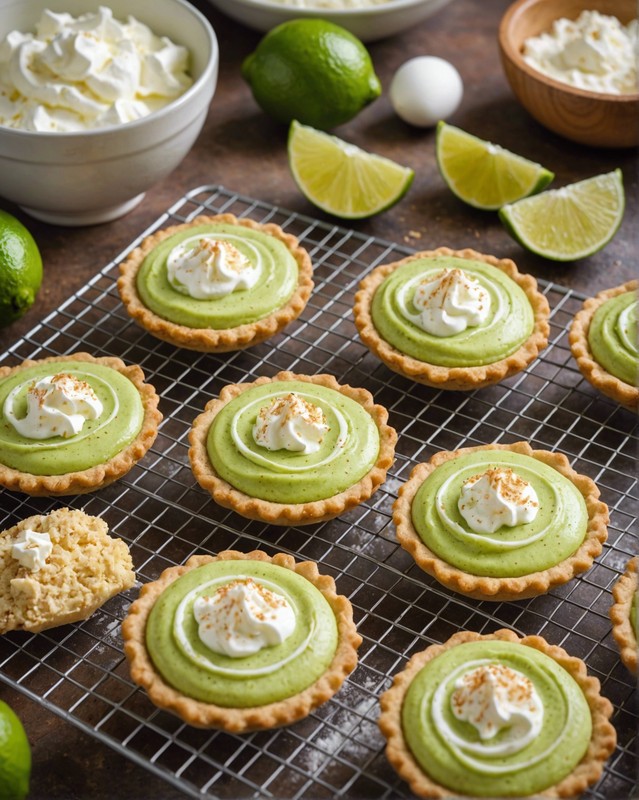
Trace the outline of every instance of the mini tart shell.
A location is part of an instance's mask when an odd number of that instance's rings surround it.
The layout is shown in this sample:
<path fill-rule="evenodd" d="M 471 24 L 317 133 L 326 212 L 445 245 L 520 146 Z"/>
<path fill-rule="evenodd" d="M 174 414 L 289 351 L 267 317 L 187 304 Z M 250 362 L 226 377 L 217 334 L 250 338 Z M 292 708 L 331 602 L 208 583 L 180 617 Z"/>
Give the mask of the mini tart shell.
<path fill-rule="evenodd" d="M 138 365 L 127 365 L 117 357 L 94 357 L 87 353 L 81 352 L 70 355 L 51 357 L 35 360 L 27 360 L 17 367 L 0 367 L 0 379 L 39 364 L 74 361 L 95 363 L 115 370 L 129 379 L 137 390 L 143 403 L 144 415 L 141 428 L 136 438 L 108 461 L 85 470 L 50 476 L 27 473 L 9 467 L 0 463 L 0 484 L 10 490 L 22 492 L 34 496 L 58 496 L 87 493 L 104 487 L 125 475 L 146 453 L 155 441 L 162 416 L 158 409 L 159 398 L 152 385 L 144 382 L 144 373 Z"/>
<path fill-rule="evenodd" d="M 537 290 L 537 282 L 532 276 L 520 273 L 513 261 L 479 253 L 472 249 L 454 250 L 444 247 L 433 250 L 418 252 L 402 260 L 377 267 L 361 281 L 359 291 L 355 294 L 354 321 L 363 343 L 390 369 L 416 382 L 440 389 L 468 391 L 495 384 L 522 370 L 535 359 L 540 351 L 546 347 L 549 333 L 549 307 L 546 297 Z M 435 365 L 404 354 L 382 338 L 373 324 L 371 310 L 374 294 L 389 274 L 406 263 L 419 259 L 444 256 L 481 261 L 499 269 L 519 285 L 526 295 L 532 307 L 534 315 L 533 331 L 527 340 L 511 356 L 483 366 L 451 367 Z"/>
<path fill-rule="evenodd" d="M 172 711 L 189 724 L 201 728 L 217 728 L 236 733 L 267 729 L 293 723 L 307 716 L 311 711 L 331 698 L 338 690 L 357 664 L 357 649 L 362 641 L 353 623 L 352 606 L 346 597 L 337 594 L 334 581 L 330 576 L 321 575 L 313 562 L 297 562 L 289 555 L 279 553 L 272 557 L 261 551 L 245 553 L 229 550 L 220 552 L 217 556 L 202 555 L 190 557 L 185 565 L 167 568 L 157 580 L 143 586 L 139 597 L 131 606 L 122 626 L 125 653 L 129 662 L 132 680 L 146 690 L 152 702 L 159 707 Z M 306 579 L 322 593 L 335 614 L 338 630 L 338 644 L 333 660 L 325 673 L 307 689 L 285 700 L 249 708 L 239 709 L 224 707 L 190 698 L 171 687 L 155 669 L 145 645 L 145 634 L 148 617 L 155 602 L 168 586 L 187 572 L 211 561 L 229 561 L 246 560 L 267 562 L 293 571 Z"/>
<path fill-rule="evenodd" d="M 639 590 L 638 570 L 639 566 L 639 556 L 635 556 L 628 562 L 624 573 L 613 586 L 612 591 L 614 602 L 610 609 L 610 618 L 613 625 L 612 633 L 620 652 L 621 660 L 632 674 L 637 675 L 639 658 L 638 651 L 638 642 L 630 620 L 631 607 L 633 599 Z"/>
<path fill-rule="evenodd" d="M 388 760 L 401 777 L 408 782 L 415 795 L 428 798 L 455 798 L 459 800 L 473 800 L 457 794 L 430 779 L 414 758 L 404 739 L 401 721 L 402 707 L 406 693 L 412 681 L 425 664 L 445 651 L 467 642 L 498 640 L 516 643 L 539 651 L 552 658 L 566 670 L 581 688 L 591 711 L 593 730 L 588 750 L 576 768 L 559 783 L 534 796 L 548 798 L 575 797 L 598 780 L 602 773 L 604 763 L 616 747 L 616 733 L 609 720 L 613 710 L 611 703 L 600 694 L 600 681 L 588 675 L 585 664 L 581 659 L 569 656 L 561 647 L 551 645 L 540 636 L 528 636 L 521 638 L 511 630 L 501 629 L 492 634 L 482 635 L 472 632 L 462 632 L 455 634 L 443 645 L 432 645 L 412 657 L 403 671 L 395 676 L 392 687 L 380 696 L 381 714 L 379 718 L 379 728 L 387 741 L 386 752 Z"/>
<path fill-rule="evenodd" d="M 324 374 L 309 376 L 286 372 L 280 372 L 272 378 L 262 377 L 251 383 L 230 384 L 221 391 L 219 397 L 208 402 L 203 413 L 196 418 L 189 434 L 190 447 L 189 455 L 193 472 L 199 484 L 208 491 L 219 505 L 233 510 L 246 518 L 259 520 L 276 525 L 305 525 L 329 520 L 368 499 L 385 480 L 387 471 L 394 461 L 394 449 L 397 438 L 395 430 L 387 424 L 388 413 L 384 407 L 374 404 L 372 396 L 367 390 L 339 384 L 333 376 Z M 250 496 L 238 490 L 217 475 L 209 459 L 206 446 L 209 429 L 216 415 L 227 403 L 250 388 L 273 382 L 294 380 L 311 383 L 332 389 L 356 401 L 370 414 L 379 431 L 380 447 L 377 462 L 361 480 L 342 492 L 322 500 L 295 504 L 276 503 Z"/>
<path fill-rule="evenodd" d="M 301 314 L 307 303 L 313 287 L 311 261 L 307 251 L 300 246 L 296 237 L 286 233 L 276 223 L 260 224 L 248 218 L 238 218 L 230 213 L 211 216 L 198 216 L 189 223 L 172 226 L 150 235 L 119 265 L 120 275 L 117 285 L 123 304 L 130 316 L 141 326 L 157 338 L 179 347 L 204 352 L 218 353 L 239 350 L 259 343 L 276 334 Z M 143 303 L 136 286 L 137 274 L 146 256 L 162 241 L 172 235 L 198 225 L 217 223 L 229 224 L 257 230 L 282 242 L 297 262 L 299 273 L 298 286 L 285 305 L 277 309 L 262 319 L 227 329 L 193 328 L 175 323 L 160 317 Z"/>
<path fill-rule="evenodd" d="M 608 508 L 599 498 L 599 490 L 591 479 L 574 471 L 563 454 L 533 449 L 525 441 L 508 445 L 493 444 L 436 453 L 428 462 L 417 465 L 412 471 L 409 479 L 400 489 L 393 507 L 393 518 L 398 539 L 402 547 L 412 555 L 419 567 L 449 589 L 475 599 L 491 601 L 506 601 L 524 599 L 546 593 L 552 587 L 565 583 L 591 567 L 595 557 L 601 553 L 603 544 L 607 540 Z M 583 542 L 572 555 L 548 569 L 513 578 L 498 578 L 474 575 L 456 568 L 436 555 L 423 541 L 413 524 L 411 510 L 415 495 L 425 480 L 440 465 L 464 454 L 487 450 L 507 450 L 534 458 L 551 467 L 574 483 L 584 499 L 588 515 L 587 529 Z"/>
<path fill-rule="evenodd" d="M 639 290 L 639 280 L 632 280 L 622 285 L 599 292 L 596 296 L 585 301 L 582 308 L 575 316 L 572 322 L 569 333 L 569 343 L 572 354 L 582 375 L 588 382 L 602 393 L 630 410 L 635 411 L 639 410 L 639 387 L 628 384 L 606 371 L 604 367 L 595 360 L 589 345 L 588 336 L 590 325 L 595 313 L 606 301 L 626 292 Z"/>

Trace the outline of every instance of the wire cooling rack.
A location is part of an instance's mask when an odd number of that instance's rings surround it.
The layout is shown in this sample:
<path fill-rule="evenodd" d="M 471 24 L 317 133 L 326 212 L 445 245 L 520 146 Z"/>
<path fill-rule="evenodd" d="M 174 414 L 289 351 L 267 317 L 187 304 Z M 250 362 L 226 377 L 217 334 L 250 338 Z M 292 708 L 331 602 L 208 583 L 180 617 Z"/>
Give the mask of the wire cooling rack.
<path fill-rule="evenodd" d="M 377 728 L 378 698 L 412 654 L 463 629 L 486 633 L 507 626 L 522 634 L 539 634 L 585 660 L 613 705 L 618 744 L 599 783 L 585 795 L 600 800 L 621 800 L 633 794 L 637 716 L 634 684 L 618 657 L 608 616 L 612 587 L 636 549 L 635 417 L 592 389 L 576 369 L 567 345 L 567 326 L 585 298 L 552 284 L 541 283 L 552 309 L 550 345 L 527 371 L 497 386 L 467 394 L 444 392 L 420 386 L 390 372 L 361 344 L 352 320 L 353 295 L 362 276 L 376 265 L 408 255 L 412 250 L 289 212 L 210 185 L 187 194 L 112 263 L 0 359 L 1 364 L 83 350 L 140 364 L 160 395 L 164 420 L 154 447 L 125 478 L 94 494 L 57 500 L 32 498 L 0 490 L 0 525 L 3 530 L 27 516 L 67 504 L 105 518 L 112 533 L 129 543 L 139 581 L 133 589 L 110 600 L 87 621 L 34 635 L 16 632 L 0 637 L 0 679 L 193 796 L 217 798 L 401 798 L 411 794 L 386 761 L 383 740 Z M 249 550 L 257 547 L 319 562 L 353 604 L 356 623 L 363 637 L 358 667 L 335 697 L 304 720 L 286 728 L 240 736 L 192 728 L 154 706 L 131 681 L 122 650 L 120 623 L 141 585 L 195 553 L 214 553 L 226 548 Z M 540 448 L 564 451 L 575 468 L 595 479 L 610 510 L 609 539 L 592 570 L 547 595 L 515 603 L 476 602 L 446 590 L 420 570 L 396 542 L 391 517 L 392 504 L 413 466 L 440 450 L 493 442 L 509 443 L 523 439 Z M 307 527 L 278 528 L 247 520 L 217 506 L 195 481 L 189 468 L 187 436 L 192 420 L 224 385 L 284 370 L 310 374 L 328 371 L 344 383 L 367 388 L 390 411 L 390 421 L 399 433 L 396 461 L 385 484 L 369 501 L 330 522 Z M 303 315 L 274 339 L 243 352 L 219 355 L 193 353 L 156 340 L 130 321 L 116 292 L 117 264 L 151 230 L 221 211 L 277 224 L 300 239 L 314 262 L 315 290 Z"/>

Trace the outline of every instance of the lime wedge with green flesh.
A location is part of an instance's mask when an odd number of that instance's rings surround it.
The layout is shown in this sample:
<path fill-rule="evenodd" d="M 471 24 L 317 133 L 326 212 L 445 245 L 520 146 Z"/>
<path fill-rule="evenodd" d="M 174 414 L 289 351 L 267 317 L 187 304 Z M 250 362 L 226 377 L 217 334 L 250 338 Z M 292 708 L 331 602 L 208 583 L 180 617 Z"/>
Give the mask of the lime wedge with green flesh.
<path fill-rule="evenodd" d="M 470 205 L 483 210 L 496 210 L 508 203 L 512 203 L 540 191 L 552 181 L 554 174 L 539 164 L 524 158 L 490 142 L 478 138 L 441 120 L 437 127 L 436 146 L 437 162 L 444 181 L 456 196 Z"/>
<path fill-rule="evenodd" d="M 323 211 L 343 219 L 357 219 L 371 216 L 391 207 L 404 196 L 411 184 L 414 176 L 413 170 L 384 157 L 367 152 L 334 136 L 293 121 L 290 128 L 288 142 L 288 153 L 290 169 L 299 188 L 308 200 Z"/>
<path fill-rule="evenodd" d="M 621 170 L 617 169 L 555 190 L 550 190 L 504 207 L 499 211 L 499 215 L 508 232 L 526 249 L 547 259 L 558 261 L 571 261 L 589 256 L 601 249 L 613 238 L 623 218 L 625 201 Z"/>

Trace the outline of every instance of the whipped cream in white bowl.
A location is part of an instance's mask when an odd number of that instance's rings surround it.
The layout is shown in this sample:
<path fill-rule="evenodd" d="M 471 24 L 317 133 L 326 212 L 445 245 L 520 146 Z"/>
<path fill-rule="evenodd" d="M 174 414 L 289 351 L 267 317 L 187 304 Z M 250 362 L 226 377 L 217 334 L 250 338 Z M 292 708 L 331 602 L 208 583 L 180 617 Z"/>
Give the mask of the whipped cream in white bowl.
<path fill-rule="evenodd" d="M 88 48 L 87 41 L 77 41 L 67 32 L 47 54 L 43 44 L 26 43 L 22 48 L 29 57 L 17 78 L 25 92 L 36 98 L 52 90 L 42 70 L 30 74 L 26 68 L 36 50 L 44 59 L 86 74 L 83 80 L 99 90 L 97 120 L 83 119 L 84 111 L 94 98 L 90 92 L 78 92 L 73 101 L 83 114 L 50 113 L 45 103 L 29 102 L 27 110 L 31 130 L 0 125 L 0 194 L 40 220 L 62 225 L 88 225 L 113 220 L 135 207 L 150 187 L 170 173 L 187 154 L 202 129 L 216 86 L 219 56 L 216 34 L 202 13 L 184 0 L 0 0 L 0 43 L 15 31 L 14 40 L 34 33 L 45 10 L 75 18 L 98 13 L 101 6 L 110 9 L 114 21 L 110 28 L 125 27 L 126 37 L 138 43 L 127 52 L 128 45 L 117 46 L 117 32 L 106 45 Z M 132 86 L 129 77 L 142 45 L 141 50 L 155 50 L 142 67 L 139 86 Z M 155 38 L 152 43 L 141 27 L 127 28 L 131 18 L 149 29 Z M 117 55 L 117 63 L 110 69 L 105 47 Z M 157 99 L 159 88 L 166 97 Z M 186 61 L 187 73 L 181 68 Z"/>
<path fill-rule="evenodd" d="M 319 17 L 345 28 L 364 42 L 379 40 L 412 28 L 451 2 L 451 0 L 209 0 L 210 3 L 229 17 L 259 31 L 266 32 L 282 22 L 293 19 Z"/>

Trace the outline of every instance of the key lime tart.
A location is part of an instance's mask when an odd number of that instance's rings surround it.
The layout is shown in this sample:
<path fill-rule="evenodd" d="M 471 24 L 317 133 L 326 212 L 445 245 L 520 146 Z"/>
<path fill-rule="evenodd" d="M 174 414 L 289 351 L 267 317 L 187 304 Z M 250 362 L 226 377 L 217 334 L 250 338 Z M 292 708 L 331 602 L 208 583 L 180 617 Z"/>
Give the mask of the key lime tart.
<path fill-rule="evenodd" d="M 125 475 L 151 446 L 156 437 L 161 415 L 158 409 L 158 397 L 153 387 L 144 381 L 142 369 L 136 365 L 125 365 L 120 359 L 112 357 L 94 357 L 85 353 L 25 361 L 20 366 L 0 368 L 0 486 L 38 496 L 80 494 L 98 489 Z"/>
<path fill-rule="evenodd" d="M 591 479 L 574 471 L 563 454 L 531 449 L 528 443 L 521 442 L 508 445 L 494 444 L 436 453 L 428 462 L 417 465 L 400 491 L 392 509 L 398 541 L 413 557 L 420 568 L 454 591 L 477 599 L 499 601 L 523 599 L 541 594 L 590 568 L 607 537 L 608 508 L 599 498 L 599 490 Z"/>
<path fill-rule="evenodd" d="M 420 252 L 399 261 L 379 266 L 363 279 L 355 298 L 354 317 L 361 339 L 367 347 L 391 369 L 417 382 L 438 388 L 453 390 L 471 390 L 497 383 L 525 368 L 547 344 L 549 307 L 545 296 L 539 292 L 535 278 L 520 273 L 512 259 L 500 259 L 468 249 L 457 251 L 446 248 Z"/>
<path fill-rule="evenodd" d="M 107 525 L 101 518 L 88 515 L 79 510 L 62 508 L 45 515 L 33 515 L 0 534 L 0 634 L 16 629 L 36 632 L 88 618 L 111 597 L 132 586 L 135 580 L 131 556 L 125 541 L 109 536 Z"/>
<path fill-rule="evenodd" d="M 576 315 L 571 326 L 569 337 L 571 350 L 580 371 L 587 381 L 604 394 L 631 410 L 637 411 L 639 407 L 639 353 L 637 343 L 637 313 L 639 281 L 634 280 L 611 289 L 602 291 L 593 298 L 587 299 L 582 308 Z"/>
<path fill-rule="evenodd" d="M 191 465 L 196 479 L 217 503 L 246 517 L 278 525 L 303 525 L 331 519 L 369 498 L 383 482 L 393 461 L 396 431 L 387 424 L 388 412 L 375 402 L 367 390 L 339 384 L 331 375 L 306 376 L 282 371 L 272 378 L 262 377 L 253 382 L 227 385 L 195 420 L 189 436 Z"/>
<path fill-rule="evenodd" d="M 242 349 L 261 342 L 277 333 L 299 316 L 305 307 L 313 287 L 311 259 L 295 238 L 274 224 L 259 224 L 250 219 L 239 219 L 230 213 L 213 216 L 200 216 L 188 223 L 172 226 L 148 236 L 120 266 L 118 289 L 128 313 L 144 328 L 157 337 L 179 347 L 208 352 L 224 352 Z"/>
<path fill-rule="evenodd" d="M 613 636 L 618 646 L 622 661 L 633 674 L 637 676 L 639 659 L 638 646 L 638 601 L 639 583 L 638 579 L 639 557 L 634 557 L 629 561 L 623 574 L 615 583 L 612 590 L 614 602 L 610 610 L 610 616 L 613 626 Z"/>
<path fill-rule="evenodd" d="M 201 555 L 191 557 L 184 566 L 167 568 L 159 579 L 144 586 L 123 623 L 124 647 L 134 681 L 145 688 L 153 704 L 173 712 L 193 726 L 239 733 L 290 724 L 308 715 L 315 708 L 332 697 L 355 667 L 361 638 L 356 632 L 349 600 L 337 594 L 333 578 L 320 574 L 314 562 L 298 562 L 282 552 L 271 557 L 261 551 L 246 553 L 228 550 L 215 556 Z"/>
<path fill-rule="evenodd" d="M 538 636 L 519 637 L 512 631 L 504 629 L 485 635 L 469 632 L 458 632 L 443 644 L 432 645 L 412 657 L 404 670 L 395 676 L 392 687 L 382 695 L 379 726 L 387 741 L 386 754 L 393 767 L 418 796 L 430 798 L 575 797 L 600 778 L 604 763 L 616 746 L 616 732 L 609 721 L 613 705 L 600 694 L 599 680 L 587 674 L 584 662 Z"/>

